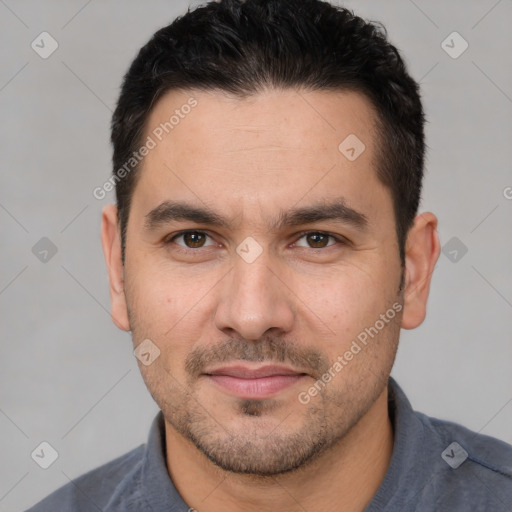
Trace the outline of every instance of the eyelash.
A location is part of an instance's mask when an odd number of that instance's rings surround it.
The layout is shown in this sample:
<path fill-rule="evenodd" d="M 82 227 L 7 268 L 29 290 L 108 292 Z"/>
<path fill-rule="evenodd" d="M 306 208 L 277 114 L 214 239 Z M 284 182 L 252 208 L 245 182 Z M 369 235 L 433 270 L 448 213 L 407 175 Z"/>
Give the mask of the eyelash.
<path fill-rule="evenodd" d="M 335 240 L 338 244 L 347 245 L 349 244 L 349 241 L 343 237 L 336 236 L 330 233 L 322 231 L 314 230 L 300 232 L 296 242 L 308 235 L 313 234 L 317 234 L 325 236 Z M 200 234 L 205 235 L 210 238 L 212 238 L 206 231 L 196 230 L 185 230 L 177 233 L 171 236 L 170 238 L 168 237 L 164 240 L 164 244 L 167 245 L 174 243 L 174 240 L 185 235 L 189 233 L 196 233 Z M 192 248 L 176 244 L 179 250 L 185 252 L 196 252 L 201 249 L 211 246 Z M 320 250 L 325 249 L 337 244 L 331 244 L 324 247 L 319 248 L 309 247 L 311 249 Z"/>

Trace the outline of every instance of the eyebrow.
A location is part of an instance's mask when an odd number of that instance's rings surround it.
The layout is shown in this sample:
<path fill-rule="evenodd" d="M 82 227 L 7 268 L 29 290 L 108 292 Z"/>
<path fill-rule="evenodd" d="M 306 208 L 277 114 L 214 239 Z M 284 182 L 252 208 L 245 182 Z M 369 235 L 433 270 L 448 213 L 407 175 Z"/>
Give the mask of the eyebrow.
<path fill-rule="evenodd" d="M 342 197 L 330 202 L 325 201 L 316 203 L 306 207 L 294 208 L 288 211 L 281 210 L 277 218 L 271 222 L 271 231 L 277 231 L 285 227 L 291 227 L 323 221 L 333 221 L 349 225 L 361 231 L 366 231 L 369 225 L 368 219 L 366 215 L 348 206 Z M 154 230 L 165 224 L 175 221 L 189 221 L 199 224 L 204 224 L 216 227 L 230 228 L 230 224 L 227 219 L 207 207 L 199 207 L 184 202 L 164 201 L 148 213 L 145 218 L 145 229 L 149 231 Z"/>
<path fill-rule="evenodd" d="M 366 215 L 348 206 L 342 197 L 330 202 L 325 201 L 316 203 L 305 207 L 292 209 L 288 211 L 281 211 L 276 221 L 272 222 L 272 230 L 277 230 L 283 227 L 291 227 L 304 224 L 308 224 L 323 221 L 333 221 L 350 225 L 361 231 L 367 230 L 369 223 Z"/>

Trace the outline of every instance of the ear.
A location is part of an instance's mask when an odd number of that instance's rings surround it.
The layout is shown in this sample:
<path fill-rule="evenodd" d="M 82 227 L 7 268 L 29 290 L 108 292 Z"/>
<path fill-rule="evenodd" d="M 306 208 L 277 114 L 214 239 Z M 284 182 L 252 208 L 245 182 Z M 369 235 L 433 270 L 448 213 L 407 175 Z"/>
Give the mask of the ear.
<path fill-rule="evenodd" d="M 121 245 L 120 232 L 118 221 L 117 208 L 113 205 L 108 205 L 103 208 L 101 232 L 102 244 L 108 273 L 109 277 L 112 319 L 117 327 L 126 331 L 130 330 L 127 305 L 124 290 L 124 268 L 121 255 Z"/>
<path fill-rule="evenodd" d="M 426 314 L 426 306 L 428 298 L 432 274 L 440 253 L 440 244 L 438 235 L 436 230 L 438 221 L 435 215 L 429 211 L 416 216 L 414 224 L 409 231 L 407 238 L 405 252 L 405 274 L 404 307 L 401 326 L 405 329 L 413 329 L 417 327 L 424 321 Z"/>

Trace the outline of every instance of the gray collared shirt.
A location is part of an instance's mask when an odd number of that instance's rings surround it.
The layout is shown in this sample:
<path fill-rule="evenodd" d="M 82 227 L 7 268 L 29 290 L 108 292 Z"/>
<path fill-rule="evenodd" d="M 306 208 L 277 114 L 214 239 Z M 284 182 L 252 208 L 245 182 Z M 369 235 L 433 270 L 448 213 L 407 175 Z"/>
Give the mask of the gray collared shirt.
<path fill-rule="evenodd" d="M 402 511 L 437 512 L 463 512 L 472 511 L 512 512 L 512 446 L 496 439 L 473 432 L 460 425 L 436 419 L 414 411 L 404 393 L 395 381 L 390 377 L 389 388 L 389 410 L 394 429 L 394 444 L 392 458 L 383 482 L 364 512 L 398 512 Z M 163 415 L 161 410 L 154 419 L 149 434 L 148 442 L 122 456 L 79 477 L 55 491 L 26 512 L 144 511 L 161 512 L 188 512 L 189 508 L 175 488 L 166 468 L 165 433 Z"/>

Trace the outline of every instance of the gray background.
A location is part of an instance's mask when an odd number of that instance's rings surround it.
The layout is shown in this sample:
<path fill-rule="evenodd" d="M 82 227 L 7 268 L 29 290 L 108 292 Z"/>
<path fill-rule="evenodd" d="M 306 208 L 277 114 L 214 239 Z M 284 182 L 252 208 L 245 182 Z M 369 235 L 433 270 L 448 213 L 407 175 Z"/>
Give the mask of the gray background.
<path fill-rule="evenodd" d="M 2 338 L 0 361 L 0 511 L 22 510 L 77 476 L 145 442 L 150 423 L 158 410 L 140 378 L 129 335 L 117 330 L 110 320 L 107 279 L 100 243 L 100 211 L 114 196 L 97 201 L 91 191 L 105 181 L 110 171 L 109 123 L 123 73 L 142 44 L 158 29 L 186 10 L 187 1 L 26 1 L 0 0 L 0 69 L 1 153 L 0 217 L 2 236 L 0 287 Z M 425 323 L 414 331 L 403 331 L 394 375 L 406 391 L 415 408 L 434 416 L 458 421 L 475 430 L 512 442 L 512 271 L 512 201 L 503 194 L 512 184 L 512 31 L 512 1 L 373 1 L 344 2 L 362 16 L 385 23 L 391 39 L 401 50 L 414 77 L 421 82 L 427 118 L 428 160 L 421 211 L 431 210 L 440 218 L 439 235 L 443 246 L 454 237 L 457 256 L 442 254 L 434 274 L 428 313 Z M 53 465 L 44 471 L 29 456 L 42 441 L 48 441 L 60 455 Z M 48 59 L 42 59 L 30 46 L 42 31 L 50 32 L 60 46 Z M 469 43 L 469 48 L 455 60 L 440 45 L 455 30 Z M 59 251 L 45 263 L 38 259 L 31 249 L 43 237 L 49 238 Z M 468 248 L 461 258 L 461 244 Z"/>

